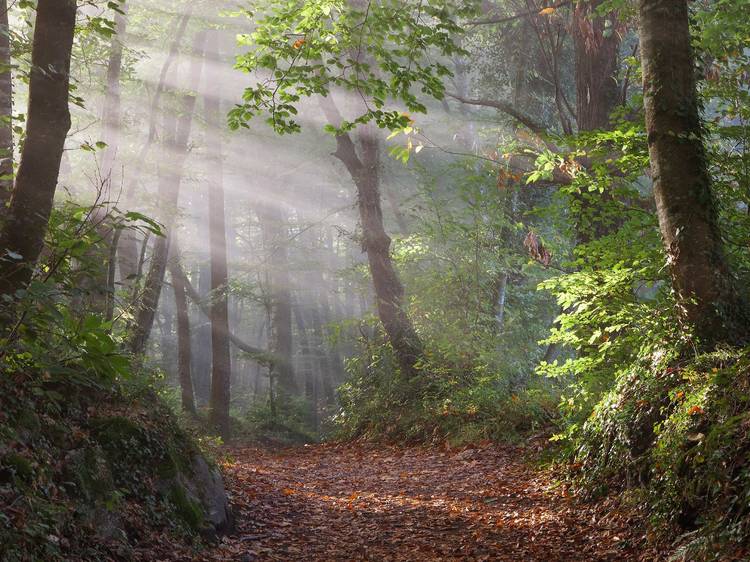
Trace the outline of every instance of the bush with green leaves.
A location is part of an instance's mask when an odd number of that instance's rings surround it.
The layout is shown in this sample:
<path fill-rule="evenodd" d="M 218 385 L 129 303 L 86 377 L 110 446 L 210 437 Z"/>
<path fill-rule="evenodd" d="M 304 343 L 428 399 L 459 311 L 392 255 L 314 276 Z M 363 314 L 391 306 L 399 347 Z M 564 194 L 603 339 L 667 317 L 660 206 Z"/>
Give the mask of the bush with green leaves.
<path fill-rule="evenodd" d="M 458 355 L 431 347 L 425 353 L 425 361 L 418 366 L 422 373 L 418 381 L 406 379 L 397 367 L 391 347 L 376 328 L 373 338 L 360 338 L 360 353 L 347 361 L 348 380 L 339 389 L 340 412 L 333 419 L 339 436 L 348 439 L 364 438 L 416 442 L 449 442 L 455 445 L 480 442 L 486 440 L 513 441 L 528 431 L 545 427 L 553 416 L 557 401 L 553 389 L 542 381 L 537 384 L 526 384 L 516 388 L 507 373 L 492 370 L 481 358 L 465 352 Z"/>

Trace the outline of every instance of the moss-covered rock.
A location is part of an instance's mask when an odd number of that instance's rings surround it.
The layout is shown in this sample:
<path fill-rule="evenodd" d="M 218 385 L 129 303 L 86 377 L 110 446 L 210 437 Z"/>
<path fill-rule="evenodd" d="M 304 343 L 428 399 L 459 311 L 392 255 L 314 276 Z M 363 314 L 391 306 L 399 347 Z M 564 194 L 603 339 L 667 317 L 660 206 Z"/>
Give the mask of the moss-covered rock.
<path fill-rule="evenodd" d="M 194 440 L 182 429 L 173 413 L 149 390 L 126 391 L 121 387 L 83 384 L 80 380 L 56 380 L 24 376 L 23 385 L 0 376 L 0 525 L 0 549 L 2 561 L 129 559 L 128 554 L 145 533 L 169 534 L 189 542 L 212 536 L 229 528 L 229 508 L 220 473 L 206 461 Z"/>

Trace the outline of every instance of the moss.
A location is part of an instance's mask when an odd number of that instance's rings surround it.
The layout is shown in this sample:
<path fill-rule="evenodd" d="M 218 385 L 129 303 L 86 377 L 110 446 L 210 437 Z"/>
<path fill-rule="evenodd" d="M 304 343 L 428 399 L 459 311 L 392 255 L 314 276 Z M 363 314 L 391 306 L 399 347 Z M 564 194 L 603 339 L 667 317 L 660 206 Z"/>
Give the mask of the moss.
<path fill-rule="evenodd" d="M 38 416 L 34 412 L 30 410 L 26 410 L 19 413 L 16 421 L 18 427 L 26 430 L 30 432 L 35 433 L 40 432 L 41 426 Z"/>
<path fill-rule="evenodd" d="M 35 471 L 30 461 L 24 457 L 16 453 L 8 453 L 3 458 L 0 464 L 1 465 L 11 472 L 12 476 L 21 481 L 26 483 L 30 483 L 33 480 Z"/>
<path fill-rule="evenodd" d="M 110 496 L 115 486 L 110 470 L 101 450 L 97 447 L 92 447 L 74 453 L 66 469 L 66 478 L 69 482 L 73 482 L 77 488 L 87 500 L 102 499 Z"/>
<path fill-rule="evenodd" d="M 133 421 L 125 417 L 117 416 L 116 417 L 94 420 L 92 424 L 97 441 L 106 449 L 111 449 L 135 444 L 143 438 L 143 431 L 141 427 Z"/>
<path fill-rule="evenodd" d="M 173 448 L 169 447 L 165 459 L 157 465 L 156 470 L 158 476 L 163 479 L 169 479 L 177 477 L 180 471 L 179 466 L 179 461 L 177 458 Z"/>
<path fill-rule="evenodd" d="M 191 530 L 196 531 L 200 530 L 205 522 L 205 516 L 202 508 L 199 503 L 189 498 L 184 488 L 179 484 L 174 484 L 171 489 L 169 495 L 169 499 L 174 506 L 176 514 L 186 523 Z"/>

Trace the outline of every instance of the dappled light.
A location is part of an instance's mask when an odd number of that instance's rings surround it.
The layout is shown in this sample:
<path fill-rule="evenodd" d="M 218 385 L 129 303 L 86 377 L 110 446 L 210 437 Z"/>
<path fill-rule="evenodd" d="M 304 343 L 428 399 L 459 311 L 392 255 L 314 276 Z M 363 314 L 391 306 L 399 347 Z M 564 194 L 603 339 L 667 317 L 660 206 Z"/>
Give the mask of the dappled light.
<path fill-rule="evenodd" d="M 0 562 L 258 561 L 750 561 L 750 25 L 746 0 L 0 0 Z"/>

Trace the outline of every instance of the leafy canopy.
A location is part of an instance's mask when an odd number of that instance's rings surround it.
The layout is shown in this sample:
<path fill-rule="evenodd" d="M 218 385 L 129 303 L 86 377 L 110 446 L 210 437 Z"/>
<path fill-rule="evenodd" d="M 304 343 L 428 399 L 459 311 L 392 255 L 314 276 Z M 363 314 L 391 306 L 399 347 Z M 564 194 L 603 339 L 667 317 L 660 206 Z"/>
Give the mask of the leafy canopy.
<path fill-rule="evenodd" d="M 229 123 L 234 130 L 246 125 L 255 116 L 266 113 L 268 123 L 280 134 L 298 132 L 301 128 L 296 119 L 298 102 L 304 97 L 327 96 L 337 89 L 354 92 L 361 103 L 359 114 L 353 121 L 345 121 L 328 129 L 343 132 L 353 129 L 358 123 L 375 122 L 379 127 L 398 130 L 408 126 L 411 117 L 401 110 L 425 113 L 427 108 L 418 98 L 419 93 L 438 99 L 444 96 L 443 77 L 451 74 L 443 59 L 463 52 L 454 39 L 462 32 L 458 19 L 472 12 L 472 4 L 458 0 L 377 0 L 349 3 L 339 0 L 269 0 L 260 9 L 259 15 L 244 11 L 258 23 L 255 32 L 239 36 L 239 43 L 250 50 L 237 58 L 237 68 L 248 73 L 255 73 L 259 81 L 244 91 L 243 101 L 230 112 Z"/>

